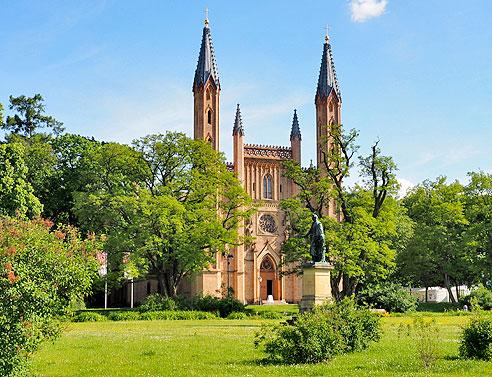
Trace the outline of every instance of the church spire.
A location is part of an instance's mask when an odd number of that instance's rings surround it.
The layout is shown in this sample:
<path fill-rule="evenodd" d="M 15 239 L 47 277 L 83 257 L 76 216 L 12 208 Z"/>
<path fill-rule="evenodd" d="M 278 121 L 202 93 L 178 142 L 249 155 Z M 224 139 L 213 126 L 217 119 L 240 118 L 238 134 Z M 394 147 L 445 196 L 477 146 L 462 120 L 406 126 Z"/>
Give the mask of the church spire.
<path fill-rule="evenodd" d="M 233 136 L 237 134 L 244 136 L 244 130 L 242 122 L 242 118 L 239 104 L 237 104 L 235 119 L 233 130 Z"/>
<path fill-rule="evenodd" d="M 292 125 L 291 130 L 290 139 L 297 139 L 301 140 L 301 135 L 298 120 L 296 109 L 294 109 L 294 113 Z"/>
<path fill-rule="evenodd" d="M 194 80 L 194 87 L 198 87 L 201 83 L 204 87 L 209 79 L 213 82 L 218 89 L 220 89 L 220 85 L 216 62 L 212 43 L 210 29 L 208 25 L 208 14 L 203 31 L 201 46 L 196 70 Z"/>
<path fill-rule="evenodd" d="M 328 34 L 326 35 L 322 58 L 318 82 L 316 96 L 320 98 L 320 99 L 324 97 L 328 98 L 331 92 L 333 91 L 341 102 L 341 94 L 339 89 L 337 76 L 336 73 Z"/>
<path fill-rule="evenodd" d="M 211 39 L 210 30 L 208 23 L 208 9 L 206 9 L 207 17 L 205 21 L 197 67 L 195 73 L 193 85 L 194 105 L 194 139 L 203 139 L 209 142 L 214 150 L 219 151 L 219 106 L 220 86 L 214 52 Z"/>

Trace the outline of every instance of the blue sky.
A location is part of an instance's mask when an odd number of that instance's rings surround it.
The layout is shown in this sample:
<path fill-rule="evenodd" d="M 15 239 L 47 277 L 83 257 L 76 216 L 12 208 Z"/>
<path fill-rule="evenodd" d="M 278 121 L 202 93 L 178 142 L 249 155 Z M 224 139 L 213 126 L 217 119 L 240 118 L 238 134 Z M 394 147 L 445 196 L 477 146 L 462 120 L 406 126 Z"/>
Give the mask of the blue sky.
<path fill-rule="evenodd" d="M 178 130 L 192 136 L 193 107 L 191 87 L 199 49 L 206 6 L 210 9 L 210 25 L 221 83 L 220 144 L 228 159 L 233 159 L 231 134 L 236 103 L 240 102 L 247 143 L 287 146 L 294 107 L 298 110 L 303 142 L 303 165 L 315 158 L 315 116 L 314 99 L 326 24 L 330 25 L 331 43 L 342 95 L 342 120 L 345 127 L 360 129 L 361 153 L 368 154 L 371 143 L 379 138 L 383 154 L 392 155 L 399 167 L 398 178 L 413 184 L 442 175 L 465 181 L 467 171 L 492 171 L 492 4 L 489 0 L 460 1 L 394 0 L 257 1 L 237 2 L 220 0 L 156 1 L 0 1 L 2 20 L 0 32 L 0 102 L 7 108 L 9 96 L 43 94 L 49 114 L 62 121 L 69 132 L 126 143 L 150 133 Z"/>

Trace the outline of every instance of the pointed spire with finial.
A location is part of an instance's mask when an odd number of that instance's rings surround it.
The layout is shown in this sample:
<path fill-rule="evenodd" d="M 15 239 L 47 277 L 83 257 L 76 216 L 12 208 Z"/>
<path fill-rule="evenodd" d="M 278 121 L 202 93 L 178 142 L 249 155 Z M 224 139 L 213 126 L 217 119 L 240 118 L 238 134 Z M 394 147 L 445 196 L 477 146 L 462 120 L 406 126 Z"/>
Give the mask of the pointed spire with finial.
<path fill-rule="evenodd" d="M 237 134 L 241 135 L 239 136 L 244 136 L 244 130 L 242 122 L 242 118 L 239 104 L 237 104 L 235 119 L 233 130 L 233 136 Z"/>
<path fill-rule="evenodd" d="M 322 59 L 319 76 L 317 89 L 316 96 L 321 98 L 325 97 L 328 98 L 332 90 L 334 91 L 340 101 L 341 99 L 341 94 L 339 89 L 338 82 L 332 55 L 331 46 L 329 42 L 329 38 L 328 31 L 329 27 L 326 26 L 327 33 L 325 37 L 325 42 L 323 52 Z"/>
<path fill-rule="evenodd" d="M 209 79 L 213 81 L 216 87 L 220 89 L 220 85 L 216 62 L 211 37 L 210 29 L 208 25 L 209 24 L 208 15 L 208 8 L 205 10 L 206 14 L 205 26 L 203 29 L 202 41 L 198 61 L 194 79 L 194 86 L 205 85 Z"/>
<path fill-rule="evenodd" d="M 296 139 L 302 140 L 301 137 L 301 133 L 300 131 L 298 119 L 296 109 L 294 109 L 294 113 L 291 130 L 290 138 L 291 140 Z"/>

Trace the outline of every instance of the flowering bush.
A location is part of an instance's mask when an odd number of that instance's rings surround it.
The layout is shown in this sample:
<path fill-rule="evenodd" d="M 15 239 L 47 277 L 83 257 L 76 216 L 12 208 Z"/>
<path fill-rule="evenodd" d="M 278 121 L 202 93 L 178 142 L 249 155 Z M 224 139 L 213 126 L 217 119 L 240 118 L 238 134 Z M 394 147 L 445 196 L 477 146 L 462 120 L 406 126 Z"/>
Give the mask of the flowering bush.
<path fill-rule="evenodd" d="M 101 244 L 92 236 L 83 241 L 76 229 L 71 227 L 59 227 L 52 232 L 53 223 L 39 218 L 30 221 L 18 216 L 13 218 L 8 217 L 0 218 L 0 376 L 14 376 L 22 373 L 25 369 L 25 362 L 44 340 L 55 338 L 61 330 L 56 318 L 67 313 L 70 303 L 88 293 L 98 267 L 94 252 Z"/>

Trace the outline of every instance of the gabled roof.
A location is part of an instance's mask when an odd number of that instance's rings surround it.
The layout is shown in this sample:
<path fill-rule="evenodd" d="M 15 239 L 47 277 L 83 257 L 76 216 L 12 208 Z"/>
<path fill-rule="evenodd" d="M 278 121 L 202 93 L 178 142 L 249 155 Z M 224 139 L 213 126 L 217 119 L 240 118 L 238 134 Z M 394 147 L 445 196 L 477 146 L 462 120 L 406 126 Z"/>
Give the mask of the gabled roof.
<path fill-rule="evenodd" d="M 341 101 L 341 94 L 339 89 L 337 76 L 336 73 L 331 50 L 331 45 L 326 40 L 324 46 L 321 64 L 316 95 L 316 97 L 323 98 L 325 95 L 327 99 L 328 98 L 332 90 L 334 91 L 340 101 Z"/>
<path fill-rule="evenodd" d="M 194 87 L 199 85 L 200 83 L 204 85 L 206 84 L 209 78 L 213 81 L 216 87 L 220 89 L 220 85 L 214 52 L 210 33 L 210 29 L 207 24 L 203 29 L 202 41 L 198 60 L 197 67 L 195 72 L 194 83 Z"/>
<path fill-rule="evenodd" d="M 294 139 L 299 138 L 297 139 L 302 140 L 297 116 L 296 109 L 294 109 L 294 113 L 292 125 L 291 130 L 290 138 L 291 140 Z"/>
<path fill-rule="evenodd" d="M 233 130 L 233 135 L 239 134 L 242 136 L 244 136 L 244 130 L 242 122 L 242 118 L 240 110 L 240 106 L 241 105 L 237 104 L 235 119 Z"/>

